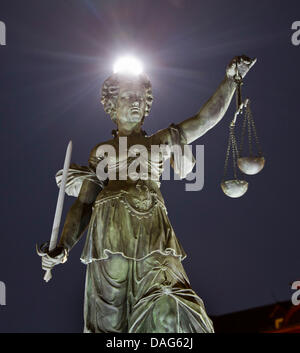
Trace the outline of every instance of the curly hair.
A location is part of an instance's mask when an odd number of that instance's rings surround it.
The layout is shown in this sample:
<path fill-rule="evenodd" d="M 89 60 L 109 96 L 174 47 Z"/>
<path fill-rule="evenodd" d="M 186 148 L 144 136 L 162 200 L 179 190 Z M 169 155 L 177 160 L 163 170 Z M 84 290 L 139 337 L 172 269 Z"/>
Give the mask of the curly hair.
<path fill-rule="evenodd" d="M 141 74 L 135 77 L 131 76 L 128 76 L 120 74 L 114 74 L 106 79 L 103 84 L 102 88 L 101 101 L 105 112 L 110 115 L 112 121 L 116 123 L 116 106 L 120 87 L 122 83 L 126 82 L 130 82 L 140 84 L 145 90 L 146 100 L 145 117 L 149 115 L 151 108 L 153 100 L 152 90 L 152 86 L 150 81 L 147 75 Z"/>

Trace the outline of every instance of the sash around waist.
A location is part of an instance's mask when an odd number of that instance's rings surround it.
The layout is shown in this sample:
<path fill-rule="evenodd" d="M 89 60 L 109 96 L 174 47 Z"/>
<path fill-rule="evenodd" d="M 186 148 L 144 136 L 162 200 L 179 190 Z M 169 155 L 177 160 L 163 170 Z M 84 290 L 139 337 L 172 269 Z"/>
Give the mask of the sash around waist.
<path fill-rule="evenodd" d="M 163 198 L 158 187 L 153 183 L 140 180 L 135 183 L 131 183 L 119 181 L 115 181 L 107 186 L 101 191 L 94 204 L 94 207 L 97 207 L 104 203 L 109 201 L 118 199 L 128 209 L 131 214 L 138 216 L 150 216 L 153 209 L 157 206 L 161 206 L 167 213 Z"/>
<path fill-rule="evenodd" d="M 109 182 L 99 194 L 97 198 L 95 203 L 108 197 L 115 196 L 119 194 L 122 195 L 127 194 L 133 197 L 138 198 L 141 200 L 147 199 L 151 195 L 156 196 L 164 205 L 164 200 L 160 191 L 159 187 L 160 183 L 154 181 L 148 180 L 139 180 L 135 181 L 121 180 L 114 180 Z"/>

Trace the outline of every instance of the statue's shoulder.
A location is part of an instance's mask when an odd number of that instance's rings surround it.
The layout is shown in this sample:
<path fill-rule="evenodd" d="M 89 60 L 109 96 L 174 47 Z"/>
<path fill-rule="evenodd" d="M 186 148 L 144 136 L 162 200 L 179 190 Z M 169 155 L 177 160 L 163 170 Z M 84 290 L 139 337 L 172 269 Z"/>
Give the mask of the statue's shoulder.
<path fill-rule="evenodd" d="M 114 146 L 115 144 L 114 140 L 116 140 L 112 138 L 112 139 L 99 143 L 93 147 L 90 153 L 90 155 L 96 155 L 96 153 L 99 148 L 100 147 L 106 145 L 110 145 Z"/>
<path fill-rule="evenodd" d="M 115 144 L 113 137 L 112 139 L 99 143 L 92 148 L 89 157 L 89 164 L 91 167 L 95 167 L 99 161 L 98 155 L 97 152 L 101 146 L 108 145 L 114 146 Z"/>
<path fill-rule="evenodd" d="M 151 143 L 155 145 L 161 145 L 161 144 L 165 145 L 169 145 L 171 142 L 171 136 L 170 129 L 169 127 L 164 129 L 159 130 L 150 136 L 148 137 L 151 139 Z"/>

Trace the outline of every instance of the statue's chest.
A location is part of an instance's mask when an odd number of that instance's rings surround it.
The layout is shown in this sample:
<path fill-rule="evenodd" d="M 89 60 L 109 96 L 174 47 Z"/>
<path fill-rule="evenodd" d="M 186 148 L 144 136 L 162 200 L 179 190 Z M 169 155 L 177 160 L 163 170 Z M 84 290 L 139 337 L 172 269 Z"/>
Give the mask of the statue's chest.
<path fill-rule="evenodd" d="M 169 158 L 170 154 L 166 146 L 153 144 L 151 138 L 144 137 L 142 138 L 133 138 L 121 137 L 117 139 L 116 138 L 113 144 L 100 146 L 97 153 L 101 160 L 106 159 L 102 164 L 103 166 L 106 162 L 108 172 L 110 176 L 114 176 L 114 174 L 126 171 L 126 174 L 135 180 L 140 179 L 147 179 L 151 174 L 156 181 L 162 173 L 164 161 Z M 115 177 L 118 178 L 117 174 Z"/>

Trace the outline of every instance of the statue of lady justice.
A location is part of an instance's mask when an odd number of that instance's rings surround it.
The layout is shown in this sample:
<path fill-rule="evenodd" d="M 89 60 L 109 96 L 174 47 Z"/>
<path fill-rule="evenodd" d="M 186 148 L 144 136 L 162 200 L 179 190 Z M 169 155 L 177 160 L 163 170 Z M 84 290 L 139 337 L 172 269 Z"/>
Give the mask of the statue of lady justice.
<path fill-rule="evenodd" d="M 66 194 L 78 197 L 67 215 L 59 243 L 53 251 L 44 251 L 42 258 L 42 266 L 45 271 L 51 269 L 56 265 L 65 262 L 70 251 L 88 227 L 88 234 L 80 261 L 87 265 L 84 307 L 84 332 L 97 333 L 207 333 L 214 332 L 213 325 L 205 310 L 202 300 L 192 289 L 182 264 L 186 255 L 176 236 L 168 218 L 164 201 L 159 188 L 159 178 L 163 171 L 163 162 L 168 158 L 174 159 L 174 155 L 158 154 L 159 158 L 148 158 L 143 162 L 152 170 L 152 177 L 134 178 L 109 178 L 114 173 L 120 175 L 130 157 L 119 153 L 108 162 L 106 170 L 108 176 L 105 181 L 98 176 L 97 167 L 103 160 L 102 146 L 112 146 L 117 152 L 122 137 L 126 137 L 128 146 L 143 145 L 149 151 L 152 145 L 182 146 L 192 143 L 214 127 L 224 117 L 236 89 L 235 76 L 244 77 L 256 61 L 244 56 L 234 58 L 227 67 L 225 77 L 214 94 L 204 105 L 195 116 L 149 136 L 142 130 L 144 119 L 149 115 L 153 99 L 150 81 L 145 74 L 133 75 L 115 73 L 103 83 L 101 101 L 105 110 L 117 126 L 113 139 L 99 144 L 91 150 L 87 168 L 72 164 L 69 169 L 66 190 Z M 180 172 L 183 178 L 191 169 Z M 60 171 L 57 176 L 58 185 L 62 176 Z"/>

